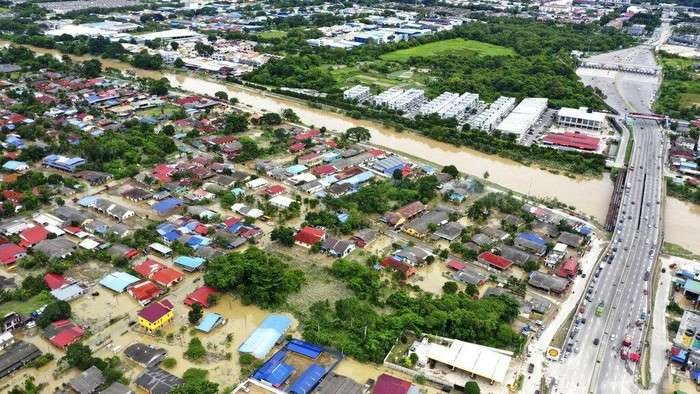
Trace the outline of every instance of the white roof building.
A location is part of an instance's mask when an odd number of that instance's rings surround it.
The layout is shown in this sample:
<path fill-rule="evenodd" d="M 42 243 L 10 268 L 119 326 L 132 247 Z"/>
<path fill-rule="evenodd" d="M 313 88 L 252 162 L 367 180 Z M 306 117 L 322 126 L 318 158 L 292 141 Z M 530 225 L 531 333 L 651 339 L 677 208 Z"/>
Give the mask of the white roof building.
<path fill-rule="evenodd" d="M 246 183 L 246 186 L 252 189 L 256 189 L 266 185 L 268 182 L 266 179 L 262 178 L 258 178 L 251 180 Z"/>
<path fill-rule="evenodd" d="M 141 42 L 151 41 L 155 39 L 160 39 L 166 41 L 190 38 L 203 38 L 204 35 L 193 30 L 185 29 L 170 29 L 170 30 L 148 33 L 140 35 L 133 35 L 137 42 Z"/>
<path fill-rule="evenodd" d="M 414 343 L 415 350 L 421 364 L 427 365 L 428 361 L 432 360 L 468 374 L 474 374 L 495 382 L 502 383 L 505 379 L 513 356 L 512 352 L 447 338 L 439 338 L 434 342 L 430 342 L 426 336 L 422 341 Z"/>
<path fill-rule="evenodd" d="M 520 135 L 525 134 L 537 121 L 542 115 L 547 108 L 548 98 L 524 98 L 498 126 L 496 129 L 504 133 Z"/>
<path fill-rule="evenodd" d="M 283 195 L 278 195 L 274 197 L 273 197 L 268 200 L 270 204 L 280 208 L 287 209 L 294 200 L 293 199 Z"/>
<path fill-rule="evenodd" d="M 606 117 L 605 113 L 590 111 L 587 107 L 573 108 L 562 107 L 557 114 L 557 121 L 560 125 L 591 130 L 598 131 L 603 127 L 606 121 Z"/>

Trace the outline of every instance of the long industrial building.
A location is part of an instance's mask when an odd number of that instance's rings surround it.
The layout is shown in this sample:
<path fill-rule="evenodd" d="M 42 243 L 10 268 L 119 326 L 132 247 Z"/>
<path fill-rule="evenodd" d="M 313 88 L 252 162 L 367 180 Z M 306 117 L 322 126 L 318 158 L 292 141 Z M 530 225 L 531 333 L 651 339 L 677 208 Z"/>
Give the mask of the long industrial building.
<path fill-rule="evenodd" d="M 439 96 L 432 100 L 422 105 L 419 110 L 419 114 L 425 116 L 425 115 L 436 114 L 443 119 L 454 118 L 460 119 L 469 109 L 473 108 L 478 100 L 479 95 L 467 92 L 460 95 L 456 93 L 448 92 L 444 92 Z"/>
<path fill-rule="evenodd" d="M 491 131 L 499 121 L 509 113 L 515 107 L 515 98 L 509 97 L 501 96 L 486 109 L 480 113 L 469 118 L 467 122 L 472 128 L 477 128 L 486 131 Z"/>
<path fill-rule="evenodd" d="M 548 98 L 525 98 L 519 103 L 507 117 L 498 125 L 497 130 L 509 134 L 514 134 L 520 136 L 526 133 L 537 121 L 547 109 Z"/>
<path fill-rule="evenodd" d="M 432 100 L 422 105 L 419 110 L 419 114 L 424 116 L 427 115 L 439 113 L 447 107 L 451 107 L 455 100 L 459 99 L 459 94 L 450 92 L 445 92 L 440 95 Z"/>
<path fill-rule="evenodd" d="M 362 101 L 370 97 L 371 93 L 369 87 L 364 85 L 356 85 L 344 91 L 343 95 L 345 100 Z"/>
<path fill-rule="evenodd" d="M 397 87 L 393 87 L 389 89 L 380 93 L 372 98 L 372 103 L 376 106 L 382 106 L 387 105 L 391 102 L 397 97 L 403 94 L 406 90 Z"/>
<path fill-rule="evenodd" d="M 424 91 L 419 89 L 408 89 L 402 94 L 387 102 L 386 106 L 391 109 L 397 111 L 408 111 L 414 109 L 424 103 L 425 99 Z"/>

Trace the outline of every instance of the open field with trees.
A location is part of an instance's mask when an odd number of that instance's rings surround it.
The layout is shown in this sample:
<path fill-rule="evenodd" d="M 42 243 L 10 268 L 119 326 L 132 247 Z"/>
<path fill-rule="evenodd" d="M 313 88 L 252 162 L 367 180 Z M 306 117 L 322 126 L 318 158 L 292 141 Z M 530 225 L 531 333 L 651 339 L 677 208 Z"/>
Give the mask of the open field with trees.
<path fill-rule="evenodd" d="M 513 49 L 500 46 L 472 40 L 467 40 L 460 38 L 454 38 L 421 45 L 414 47 L 395 51 L 387 53 L 381 56 L 383 60 L 403 62 L 413 57 L 431 57 L 441 55 L 472 56 L 476 55 L 495 56 L 508 56 L 516 54 Z"/>
<path fill-rule="evenodd" d="M 700 75 L 695 69 L 695 60 L 682 58 L 666 53 L 662 53 L 660 57 L 661 63 L 664 69 L 664 78 L 659 93 L 659 97 L 655 103 L 655 107 L 656 111 L 664 113 L 673 117 L 678 117 L 686 119 L 690 119 L 700 116 Z"/>

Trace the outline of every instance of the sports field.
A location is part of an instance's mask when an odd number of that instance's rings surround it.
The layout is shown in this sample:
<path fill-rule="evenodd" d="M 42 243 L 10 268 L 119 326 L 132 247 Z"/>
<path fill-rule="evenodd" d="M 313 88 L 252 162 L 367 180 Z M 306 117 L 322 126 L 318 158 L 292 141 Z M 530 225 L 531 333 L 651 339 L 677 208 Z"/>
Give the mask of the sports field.
<path fill-rule="evenodd" d="M 412 57 L 427 57 L 450 54 L 468 56 L 480 55 L 491 56 L 508 56 L 516 54 L 512 49 L 500 46 L 477 41 L 454 38 L 421 45 L 414 47 L 395 51 L 387 53 L 381 56 L 383 60 L 403 62 Z"/>

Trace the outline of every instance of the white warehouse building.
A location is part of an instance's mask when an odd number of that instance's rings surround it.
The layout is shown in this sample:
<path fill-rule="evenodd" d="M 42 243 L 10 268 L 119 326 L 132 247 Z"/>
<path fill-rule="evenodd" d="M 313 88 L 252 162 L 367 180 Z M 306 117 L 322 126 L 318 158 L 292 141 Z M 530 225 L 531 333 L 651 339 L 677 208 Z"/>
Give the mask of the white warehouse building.
<path fill-rule="evenodd" d="M 352 101 L 362 101 L 368 99 L 371 95 L 369 86 L 360 85 L 356 85 L 344 91 L 343 95 L 345 100 Z"/>
<path fill-rule="evenodd" d="M 563 126 L 578 128 L 599 132 L 604 127 L 606 120 L 606 114 L 599 112 L 594 112 L 585 107 L 581 107 L 577 109 L 564 107 L 557 112 L 557 123 Z"/>
<path fill-rule="evenodd" d="M 513 134 L 520 136 L 524 134 L 533 126 L 546 110 L 547 108 L 548 98 L 525 98 L 519 103 L 507 117 L 498 125 L 497 130 L 501 131 L 502 133 Z"/>

